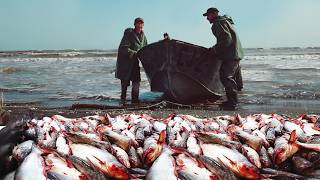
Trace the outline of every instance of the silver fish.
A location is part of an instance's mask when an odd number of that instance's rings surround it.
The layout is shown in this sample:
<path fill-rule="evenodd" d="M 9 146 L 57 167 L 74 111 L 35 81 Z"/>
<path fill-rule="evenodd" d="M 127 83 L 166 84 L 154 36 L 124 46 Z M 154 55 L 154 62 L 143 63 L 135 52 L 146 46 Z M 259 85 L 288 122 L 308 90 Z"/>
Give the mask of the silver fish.
<path fill-rule="evenodd" d="M 168 148 L 164 148 L 161 154 L 154 162 L 150 168 L 146 177 L 146 180 L 177 180 L 175 169 L 175 163 L 174 159 L 171 154 L 172 152 Z"/>
<path fill-rule="evenodd" d="M 236 150 L 233 150 L 223 146 L 215 144 L 202 144 L 201 146 L 204 155 L 209 157 L 212 158 L 217 161 L 221 161 L 226 167 L 230 168 L 233 172 L 239 176 L 244 177 L 250 179 L 256 179 L 260 177 L 260 174 L 258 168 L 247 160 L 247 158 L 245 157 L 240 153 Z"/>
<path fill-rule="evenodd" d="M 84 144 L 72 144 L 70 146 L 73 155 L 82 159 L 92 164 L 107 176 L 122 179 L 128 179 L 129 175 L 127 170 L 113 155 L 108 152 L 104 150 L 99 149 L 93 146 L 88 145 Z"/>
<path fill-rule="evenodd" d="M 46 176 L 44 175 L 45 169 L 44 170 L 45 166 L 44 161 L 40 154 L 40 150 L 38 148 L 34 147 L 32 151 L 24 160 L 17 170 L 15 175 L 15 179 L 24 180 L 34 179 L 41 180 L 46 180 Z"/>

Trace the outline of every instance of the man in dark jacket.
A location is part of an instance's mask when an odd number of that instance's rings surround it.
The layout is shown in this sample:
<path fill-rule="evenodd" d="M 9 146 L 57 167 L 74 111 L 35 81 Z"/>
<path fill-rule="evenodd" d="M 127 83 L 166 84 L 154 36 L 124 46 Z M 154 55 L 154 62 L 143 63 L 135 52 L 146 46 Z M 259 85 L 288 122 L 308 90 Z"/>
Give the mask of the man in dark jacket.
<path fill-rule="evenodd" d="M 233 26 L 233 20 L 228 16 L 220 16 L 218 8 L 209 8 L 206 13 L 203 14 L 212 25 L 212 32 L 217 39 L 217 43 L 211 48 L 209 48 L 209 51 L 212 55 L 217 57 L 222 60 L 222 64 L 220 70 L 220 79 L 225 88 L 227 99 L 227 101 L 223 102 L 221 108 L 225 110 L 234 110 L 238 103 L 238 99 L 237 94 L 238 86 L 242 86 L 242 84 L 237 85 L 235 78 L 235 74 L 241 69 L 239 65 L 240 61 L 243 57 L 243 52 L 241 44 Z"/>
<path fill-rule="evenodd" d="M 132 103 L 139 103 L 139 88 L 141 79 L 140 75 L 140 71 L 139 62 L 137 56 L 137 52 L 143 47 L 147 45 L 147 40 L 145 35 L 143 31 L 144 21 L 142 18 L 136 18 L 134 22 L 134 28 L 129 28 L 125 30 L 124 34 L 118 49 L 118 55 L 117 60 L 115 77 L 121 80 L 121 104 L 125 105 L 126 99 L 127 88 L 130 84 L 130 80 L 132 83 L 132 89 L 131 93 Z"/>

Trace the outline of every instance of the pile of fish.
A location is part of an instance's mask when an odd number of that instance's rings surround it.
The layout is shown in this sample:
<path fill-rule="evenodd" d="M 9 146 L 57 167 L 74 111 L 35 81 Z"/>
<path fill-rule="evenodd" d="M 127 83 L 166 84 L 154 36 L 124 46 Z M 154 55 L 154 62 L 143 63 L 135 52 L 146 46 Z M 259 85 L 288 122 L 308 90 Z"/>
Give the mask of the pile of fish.
<path fill-rule="evenodd" d="M 165 118 L 154 118 L 145 114 L 126 114 L 114 117 L 97 115 L 80 118 L 67 118 L 60 115 L 28 120 L 22 134 L 21 143 L 16 144 L 7 160 L 7 165 L 16 164 L 17 168 L 3 178 L 10 179 L 87 179 L 91 180 L 104 179 L 177 179 L 185 180 L 198 179 L 290 179 L 320 178 L 320 119 L 318 115 L 302 115 L 297 118 L 291 118 L 284 115 L 270 114 L 258 114 L 250 115 L 244 118 L 239 115 L 231 116 L 223 116 L 202 119 L 187 115 L 179 115 L 173 114 Z"/>

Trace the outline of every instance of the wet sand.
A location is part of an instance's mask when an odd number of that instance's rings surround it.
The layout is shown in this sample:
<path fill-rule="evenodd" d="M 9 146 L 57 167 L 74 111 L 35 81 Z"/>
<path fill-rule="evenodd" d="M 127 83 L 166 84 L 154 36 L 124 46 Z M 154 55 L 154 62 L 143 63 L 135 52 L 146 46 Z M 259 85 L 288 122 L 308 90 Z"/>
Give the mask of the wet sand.
<path fill-rule="evenodd" d="M 302 114 L 320 114 L 313 110 L 307 111 L 303 108 L 283 106 L 276 109 L 278 110 L 274 110 L 274 108 L 260 107 L 249 107 L 240 105 L 238 109 L 234 111 L 221 111 L 216 103 L 208 104 L 188 105 L 182 106 L 174 104 L 162 103 L 152 104 L 130 105 L 124 106 L 101 106 L 88 108 L 80 105 L 72 107 L 64 107 L 50 108 L 36 104 L 20 103 L 22 104 L 7 104 L 2 108 L 9 113 L 9 117 L 10 121 L 19 119 L 32 117 L 33 118 L 41 118 L 45 116 L 51 117 L 53 115 L 58 114 L 67 117 L 71 118 L 80 117 L 98 114 L 102 115 L 107 114 L 114 116 L 121 114 L 134 113 L 142 113 L 149 114 L 156 118 L 164 118 L 174 113 L 179 114 L 187 114 L 202 118 L 209 117 L 214 117 L 222 115 L 233 115 L 240 114 L 242 117 L 251 114 L 258 114 L 262 113 L 267 114 L 275 113 L 277 114 L 286 115 L 290 117 L 297 117 Z M 266 111 L 260 111 L 264 109 Z"/>

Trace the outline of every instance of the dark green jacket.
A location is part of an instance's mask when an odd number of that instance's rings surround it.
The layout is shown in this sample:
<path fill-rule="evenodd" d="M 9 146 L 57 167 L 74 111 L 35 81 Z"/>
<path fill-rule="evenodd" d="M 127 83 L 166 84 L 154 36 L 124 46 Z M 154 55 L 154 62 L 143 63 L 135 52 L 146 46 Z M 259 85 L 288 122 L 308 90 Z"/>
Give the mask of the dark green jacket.
<path fill-rule="evenodd" d="M 118 49 L 118 54 L 116 68 L 115 77 L 121 80 L 130 80 L 131 73 L 134 69 L 135 68 L 139 68 L 138 64 L 139 65 L 137 57 L 136 59 L 136 54 L 138 50 L 147 45 L 147 40 L 143 32 L 139 35 L 135 32 L 133 28 L 129 28 L 125 30 L 124 34 Z"/>
<path fill-rule="evenodd" d="M 238 36 L 237 35 L 233 26 L 233 22 L 231 18 L 227 16 L 218 16 L 212 24 L 212 32 L 217 39 L 217 42 L 215 46 L 213 46 L 212 51 L 219 57 L 224 60 L 240 60 L 242 59 L 244 55 L 242 47 Z"/>

